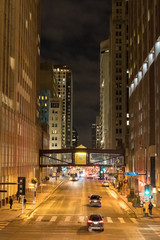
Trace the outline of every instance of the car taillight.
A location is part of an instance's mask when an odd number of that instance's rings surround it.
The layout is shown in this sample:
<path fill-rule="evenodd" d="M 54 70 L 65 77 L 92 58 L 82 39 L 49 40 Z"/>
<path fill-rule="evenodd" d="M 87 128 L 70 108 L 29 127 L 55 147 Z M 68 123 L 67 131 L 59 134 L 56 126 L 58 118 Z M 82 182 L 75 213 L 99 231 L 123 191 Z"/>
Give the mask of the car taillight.
<path fill-rule="evenodd" d="M 104 221 L 102 220 L 100 221 L 98 222 L 100 223 L 104 223 Z"/>
<path fill-rule="evenodd" d="M 88 223 L 92 223 L 92 220 L 88 220 Z"/>

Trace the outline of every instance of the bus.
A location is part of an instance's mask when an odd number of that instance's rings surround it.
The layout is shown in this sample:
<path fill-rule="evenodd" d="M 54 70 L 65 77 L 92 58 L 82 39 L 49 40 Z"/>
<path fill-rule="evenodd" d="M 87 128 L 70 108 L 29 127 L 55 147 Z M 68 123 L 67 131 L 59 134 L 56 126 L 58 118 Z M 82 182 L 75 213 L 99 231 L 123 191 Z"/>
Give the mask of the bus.
<path fill-rule="evenodd" d="M 79 177 L 77 172 L 75 171 L 70 173 L 70 178 L 68 178 L 72 181 L 78 181 Z"/>

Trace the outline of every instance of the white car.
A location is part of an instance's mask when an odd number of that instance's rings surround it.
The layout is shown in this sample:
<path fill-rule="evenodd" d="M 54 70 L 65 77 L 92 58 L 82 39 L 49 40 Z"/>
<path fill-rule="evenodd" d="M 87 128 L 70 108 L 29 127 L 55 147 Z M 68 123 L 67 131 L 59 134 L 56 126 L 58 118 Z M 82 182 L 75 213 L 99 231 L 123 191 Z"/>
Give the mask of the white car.
<path fill-rule="evenodd" d="M 103 187 L 109 187 L 110 185 L 111 184 L 107 181 L 103 181 L 102 184 Z"/>

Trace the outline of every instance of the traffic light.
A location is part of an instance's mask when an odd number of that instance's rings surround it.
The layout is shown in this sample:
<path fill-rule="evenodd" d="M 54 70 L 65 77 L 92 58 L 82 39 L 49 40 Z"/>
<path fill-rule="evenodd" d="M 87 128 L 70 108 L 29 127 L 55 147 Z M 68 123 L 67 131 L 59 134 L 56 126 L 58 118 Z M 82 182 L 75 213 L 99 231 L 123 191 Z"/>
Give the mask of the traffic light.
<path fill-rule="evenodd" d="M 26 179 L 25 177 L 18 177 L 18 194 L 21 195 L 25 195 L 25 191 Z"/>
<path fill-rule="evenodd" d="M 144 194 L 144 195 L 149 196 L 151 195 L 150 188 L 150 186 L 149 185 L 145 185 Z"/>
<path fill-rule="evenodd" d="M 100 168 L 100 179 L 104 179 L 104 170 L 103 169 L 105 168 L 101 167 Z"/>

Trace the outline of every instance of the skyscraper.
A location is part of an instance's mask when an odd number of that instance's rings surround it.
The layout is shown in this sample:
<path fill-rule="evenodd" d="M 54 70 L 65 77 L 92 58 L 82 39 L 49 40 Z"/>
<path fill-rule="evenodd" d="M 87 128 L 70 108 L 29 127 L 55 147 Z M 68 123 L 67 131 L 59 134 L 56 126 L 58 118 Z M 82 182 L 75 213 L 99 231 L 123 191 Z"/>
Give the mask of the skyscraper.
<path fill-rule="evenodd" d="M 39 66 L 40 45 L 39 26 L 39 0 L 21 0 L 12 1 L 0 0 L 0 21 L 1 25 L 0 30 L 0 100 L 0 182 L 17 182 L 18 176 L 26 177 L 27 186 L 33 176 L 38 176 L 38 172 L 39 148 L 41 148 L 42 137 L 41 128 L 37 126 L 38 115 L 37 100 L 37 81 Z M 8 186 L 7 193 L 0 195 L 0 206 L 5 204 L 9 196 L 11 196 L 16 193 L 18 187 Z"/>
<path fill-rule="evenodd" d="M 110 107 L 111 107 L 110 115 L 111 121 L 110 134 L 111 148 L 125 148 L 128 141 L 126 141 L 126 137 L 128 133 L 129 116 L 128 103 L 128 78 L 129 74 L 128 65 L 128 10 L 128 1 L 124 0 L 112 0 L 112 14 L 110 28 L 110 63 L 111 99 L 111 103 Z"/>
<path fill-rule="evenodd" d="M 109 40 L 104 40 L 106 41 L 101 42 L 100 47 L 100 116 L 101 136 L 101 148 L 111 148 L 111 139 L 110 135 L 111 133 L 110 129 L 111 123 L 111 107 L 110 109 L 111 103 L 111 87 L 110 76 L 110 72 L 109 65 L 110 67 L 109 50 Z"/>
<path fill-rule="evenodd" d="M 72 73 L 70 69 L 66 66 L 62 65 L 54 65 L 54 73 L 57 80 L 58 90 L 58 97 L 62 99 L 62 148 L 70 148 L 72 145 L 72 138 L 73 118 L 73 84 Z"/>

